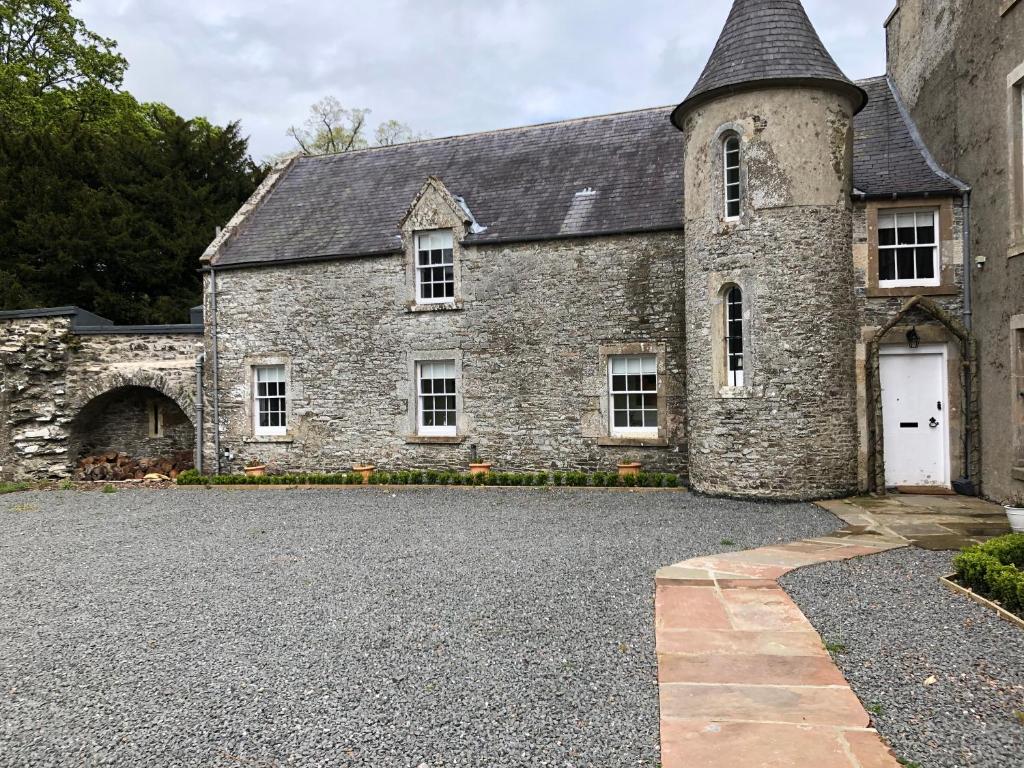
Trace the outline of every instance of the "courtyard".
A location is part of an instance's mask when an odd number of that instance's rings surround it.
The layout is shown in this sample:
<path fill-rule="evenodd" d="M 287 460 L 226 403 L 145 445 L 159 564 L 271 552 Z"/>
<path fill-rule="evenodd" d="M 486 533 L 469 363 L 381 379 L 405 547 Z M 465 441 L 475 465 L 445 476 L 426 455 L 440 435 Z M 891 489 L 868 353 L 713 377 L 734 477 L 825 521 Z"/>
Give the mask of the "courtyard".
<path fill-rule="evenodd" d="M 657 662 L 654 645 L 654 573 L 678 559 L 827 533 L 838 526 L 834 517 L 811 505 L 754 504 L 707 499 L 681 492 L 368 488 L 343 490 L 35 492 L 0 496 L 0 765 L 9 766 L 83 765 L 334 766 L 658 766 L 659 760 Z"/>

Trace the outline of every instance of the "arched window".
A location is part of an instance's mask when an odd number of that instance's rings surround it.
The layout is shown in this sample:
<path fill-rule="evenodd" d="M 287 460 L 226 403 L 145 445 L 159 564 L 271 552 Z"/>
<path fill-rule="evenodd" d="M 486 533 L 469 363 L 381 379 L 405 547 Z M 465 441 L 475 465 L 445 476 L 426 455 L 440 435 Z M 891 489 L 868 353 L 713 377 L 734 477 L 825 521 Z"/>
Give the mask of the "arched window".
<path fill-rule="evenodd" d="M 741 214 L 741 177 L 740 173 L 741 159 L 741 145 L 739 136 L 734 133 L 729 133 L 723 138 L 723 174 L 725 214 L 725 219 L 738 219 Z"/>
<path fill-rule="evenodd" d="M 725 351 L 727 380 L 727 385 L 733 387 L 744 387 L 744 334 L 743 303 L 742 291 L 739 287 L 733 286 L 726 292 L 725 311 Z"/>

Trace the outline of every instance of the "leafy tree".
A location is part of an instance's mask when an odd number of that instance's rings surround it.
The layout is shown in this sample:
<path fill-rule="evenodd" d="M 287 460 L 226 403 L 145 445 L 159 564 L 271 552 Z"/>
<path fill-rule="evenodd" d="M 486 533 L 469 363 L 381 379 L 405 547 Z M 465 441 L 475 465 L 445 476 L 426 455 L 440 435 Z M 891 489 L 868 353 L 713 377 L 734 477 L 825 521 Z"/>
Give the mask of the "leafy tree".
<path fill-rule="evenodd" d="M 310 106 L 310 113 L 302 127 L 291 126 L 286 134 L 295 140 L 301 153 L 307 155 L 328 155 L 363 149 L 371 145 L 366 137 L 367 119 L 371 110 L 361 108 L 351 109 L 344 107 L 338 99 L 332 96 L 328 96 Z M 405 124 L 395 120 L 388 120 L 378 126 L 375 132 L 375 146 L 390 146 L 416 140 L 425 137 L 415 133 Z"/>
<path fill-rule="evenodd" d="M 89 31 L 71 12 L 71 3 L 57 0 L 7 0 L 0 10 L 0 308 L 78 304 L 118 322 L 181 322 L 200 299 L 199 257 L 219 224 L 224 224 L 256 187 L 265 172 L 248 157 L 247 143 L 236 122 L 220 128 L 201 118 L 186 120 L 164 105 L 143 105 L 119 89 L 127 64 L 112 42 Z"/>

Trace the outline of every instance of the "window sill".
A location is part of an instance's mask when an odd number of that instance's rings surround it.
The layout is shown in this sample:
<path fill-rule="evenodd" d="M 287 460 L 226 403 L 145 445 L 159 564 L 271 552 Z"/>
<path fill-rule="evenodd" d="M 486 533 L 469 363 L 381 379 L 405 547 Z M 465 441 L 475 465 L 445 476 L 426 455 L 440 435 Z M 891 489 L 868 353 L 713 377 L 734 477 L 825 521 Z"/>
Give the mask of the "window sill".
<path fill-rule="evenodd" d="M 625 447 L 648 448 L 661 448 L 668 447 L 669 443 L 668 438 L 656 437 L 626 437 L 606 436 L 598 438 L 597 446 L 604 447 Z"/>
<path fill-rule="evenodd" d="M 1014 258 L 1020 256 L 1024 256 L 1024 240 L 1019 240 L 1019 241 L 1012 243 L 1008 249 L 1007 256 L 1009 258 Z"/>
<path fill-rule="evenodd" d="M 1013 479 L 1020 481 L 1024 481 L 1024 467 L 1013 467 L 1011 470 L 1011 475 Z"/>
<path fill-rule="evenodd" d="M 292 435 L 257 435 L 243 438 L 243 443 L 248 444 L 291 444 L 295 441 Z"/>
<path fill-rule="evenodd" d="M 750 388 L 745 386 L 741 387 L 726 386 L 720 388 L 717 393 L 718 397 L 722 399 L 751 399 L 754 395 Z"/>
<path fill-rule="evenodd" d="M 463 301 L 457 299 L 456 301 L 443 303 L 421 304 L 414 302 L 409 302 L 406 306 L 406 313 L 423 313 L 460 311 L 464 309 Z"/>
<path fill-rule="evenodd" d="M 868 286 L 866 293 L 868 298 L 902 297 L 925 296 L 958 296 L 962 290 L 956 285 L 940 285 L 938 286 L 911 286 L 889 287 Z"/>
<path fill-rule="evenodd" d="M 435 436 L 413 435 L 406 435 L 403 440 L 407 444 L 430 445 L 458 445 L 463 443 L 468 438 L 465 436 Z"/>

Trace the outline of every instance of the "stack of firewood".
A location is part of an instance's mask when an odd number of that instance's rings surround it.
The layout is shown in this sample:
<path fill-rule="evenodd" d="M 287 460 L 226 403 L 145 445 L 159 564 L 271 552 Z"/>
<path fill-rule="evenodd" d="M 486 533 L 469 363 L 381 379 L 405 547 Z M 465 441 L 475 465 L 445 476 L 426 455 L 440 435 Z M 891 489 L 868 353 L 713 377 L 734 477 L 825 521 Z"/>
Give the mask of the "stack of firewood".
<path fill-rule="evenodd" d="M 186 451 L 177 452 L 169 458 L 133 458 L 122 452 L 108 451 L 83 457 L 79 462 L 76 479 L 88 481 L 101 481 L 142 480 L 148 475 L 161 475 L 174 479 L 182 472 L 194 467 L 192 452 Z"/>

